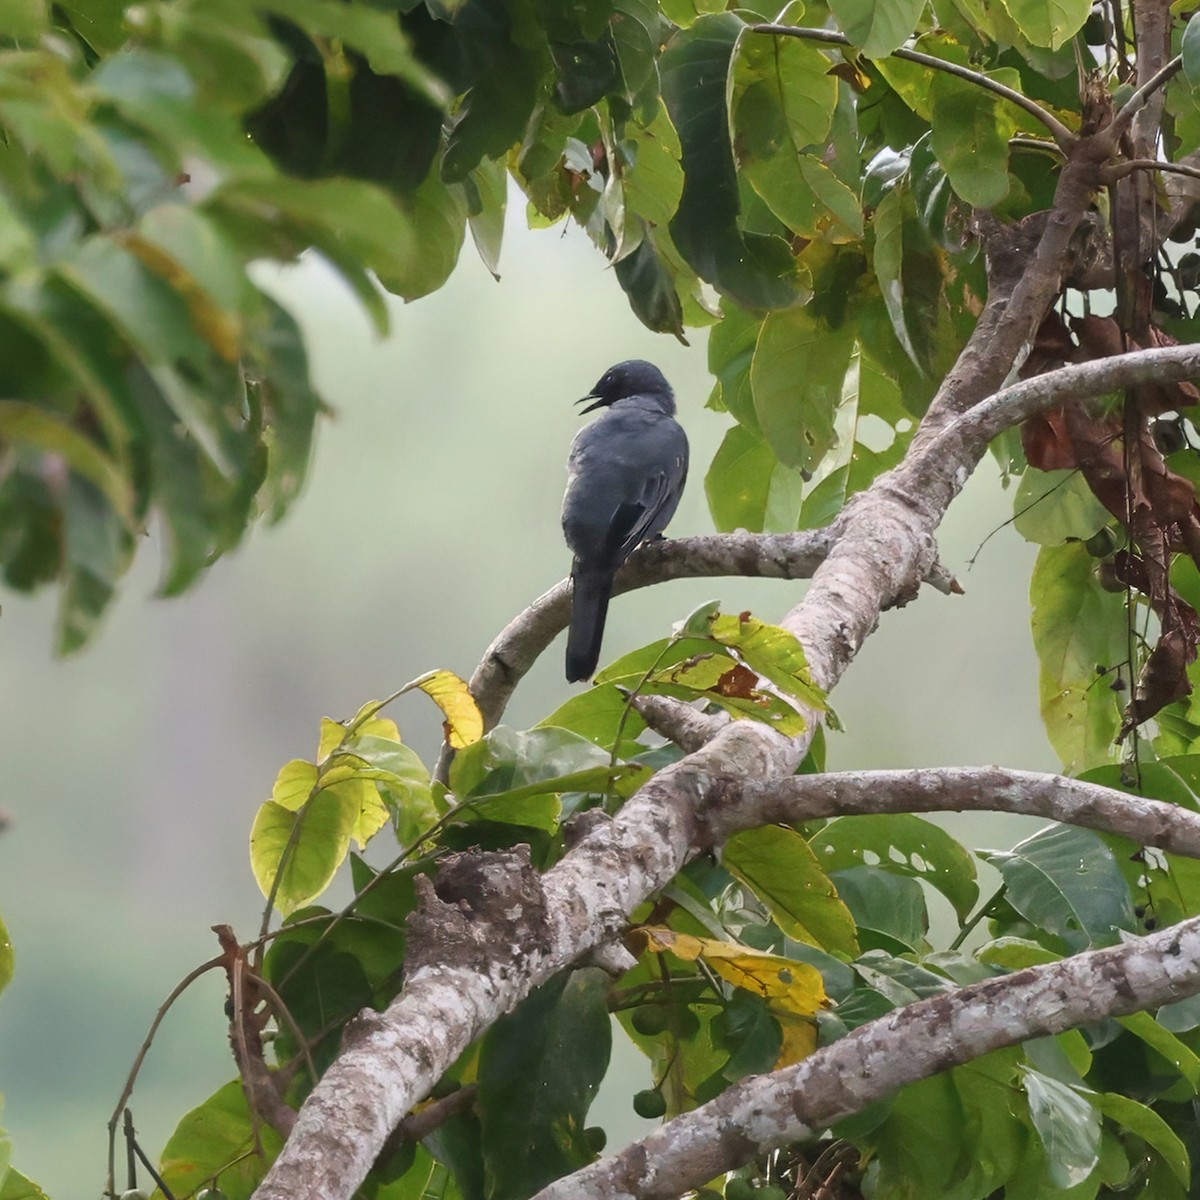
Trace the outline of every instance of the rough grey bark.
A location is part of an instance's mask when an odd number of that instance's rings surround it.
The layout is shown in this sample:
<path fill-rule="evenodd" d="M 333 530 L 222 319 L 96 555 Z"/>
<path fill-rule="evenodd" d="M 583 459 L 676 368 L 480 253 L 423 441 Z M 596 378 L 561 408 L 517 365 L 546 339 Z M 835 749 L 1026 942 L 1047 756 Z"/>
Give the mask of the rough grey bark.
<path fill-rule="evenodd" d="M 910 1084 L 1003 1047 L 1103 1019 L 1159 1006 L 1200 992 L 1200 917 L 1151 936 L 947 992 L 897 1010 L 855 1030 L 794 1066 L 741 1082 L 710 1103 L 674 1119 L 649 1136 L 543 1189 L 533 1200 L 669 1200 L 768 1149 L 801 1140 Z"/>
<path fill-rule="evenodd" d="M 513 880 L 538 892 L 541 921 L 533 928 L 511 920 L 511 907 L 480 905 L 460 938 L 449 937 L 411 973 L 402 993 L 384 1013 L 365 1015 L 347 1035 L 345 1049 L 304 1104 L 287 1145 L 256 1194 L 259 1200 L 344 1200 L 354 1193 L 393 1128 L 479 1033 L 552 975 L 620 932 L 633 908 L 669 881 L 707 838 L 703 814 L 721 806 L 733 778 L 765 781 L 791 775 L 808 748 L 820 714 L 810 713 L 808 731 L 790 740 L 759 724 L 730 722 L 702 747 L 654 777 L 611 821 L 594 829 L 539 881 L 509 855 L 496 865 L 495 892 L 511 894 Z M 934 529 L 997 431 L 1069 395 L 1109 390 L 1115 380 L 1178 379 L 1200 373 L 1200 347 L 1174 347 L 1070 367 L 1014 386 L 948 424 L 915 455 L 852 502 L 827 534 L 835 550 L 818 569 L 813 589 L 783 622 L 802 638 L 817 681 L 832 687 L 885 607 L 914 593 L 935 559 Z M 524 635 L 526 651 L 549 640 L 539 617 Z M 432 927 L 446 905 L 431 898 L 423 908 Z"/>

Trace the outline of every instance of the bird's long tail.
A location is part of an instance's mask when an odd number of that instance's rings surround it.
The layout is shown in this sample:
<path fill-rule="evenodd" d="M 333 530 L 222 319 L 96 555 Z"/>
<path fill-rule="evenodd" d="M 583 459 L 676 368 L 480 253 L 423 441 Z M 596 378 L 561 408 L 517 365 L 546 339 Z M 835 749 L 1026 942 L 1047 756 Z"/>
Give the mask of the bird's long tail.
<path fill-rule="evenodd" d="M 572 569 L 573 590 L 571 615 L 566 652 L 566 676 L 569 683 L 590 679 L 597 666 L 614 575 L 613 569 L 582 565 L 577 560 Z"/>

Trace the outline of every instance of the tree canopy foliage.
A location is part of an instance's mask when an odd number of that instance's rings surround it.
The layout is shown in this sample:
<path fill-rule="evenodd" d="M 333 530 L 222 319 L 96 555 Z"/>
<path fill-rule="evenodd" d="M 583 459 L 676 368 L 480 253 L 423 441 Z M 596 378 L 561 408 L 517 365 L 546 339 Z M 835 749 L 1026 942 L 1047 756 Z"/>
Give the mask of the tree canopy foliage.
<path fill-rule="evenodd" d="M 713 407 L 730 423 L 704 481 L 718 536 L 645 547 L 625 569 L 624 587 L 682 574 L 816 575 L 806 599 L 779 622 L 706 608 L 614 664 L 531 731 L 499 725 L 508 693 L 565 620 L 566 588 L 548 593 L 501 634 L 469 685 L 441 670 L 415 679 L 447 717 L 443 761 L 424 764 L 375 701 L 348 722 L 324 721 L 312 759 L 285 764 L 251 831 L 251 864 L 269 904 L 258 940 L 219 930 L 238 1078 L 182 1118 L 152 1178 L 169 1195 L 498 1199 L 593 1194 L 926 1197 L 1186 1196 L 1200 1134 L 1200 978 L 1192 923 L 1199 912 L 1200 717 L 1193 694 L 1200 624 L 1196 318 L 1200 28 L 1187 5 L 1156 0 L 828 0 L 762 13 L 710 0 L 60 0 L 9 0 L 0 16 L 0 561 L 11 588 L 58 583 L 62 650 L 89 639 L 149 525 L 168 543 L 163 592 L 186 589 L 262 515 L 278 519 L 299 492 L 321 410 L 295 320 L 256 282 L 254 263 L 322 254 L 385 334 L 388 292 L 413 301 L 444 284 L 467 238 L 495 273 L 508 197 L 522 193 L 530 222 L 581 224 L 646 326 L 679 339 L 706 328 Z M 1041 548 L 1030 586 L 1045 728 L 1072 781 L 983 772 L 861 779 L 824 773 L 830 692 L 884 609 L 957 584 L 936 558 L 936 524 L 989 447 L 1013 488 L 1016 528 Z M 608 1069 L 612 1013 L 652 1065 L 655 1087 L 632 1098 L 641 1115 L 670 1117 L 659 1139 L 607 1159 L 587 1111 Z M 1003 883 L 982 899 L 972 853 L 917 811 L 992 806 L 1061 819 L 991 861 Z M 356 899 L 339 913 L 319 903 L 338 871 L 350 872 Z M 354 851 L 390 838 L 397 856 L 378 872 Z M 949 941 L 931 933 L 932 895 L 954 912 Z M 41 1194 L 10 1168 L 0 1200 Z"/>

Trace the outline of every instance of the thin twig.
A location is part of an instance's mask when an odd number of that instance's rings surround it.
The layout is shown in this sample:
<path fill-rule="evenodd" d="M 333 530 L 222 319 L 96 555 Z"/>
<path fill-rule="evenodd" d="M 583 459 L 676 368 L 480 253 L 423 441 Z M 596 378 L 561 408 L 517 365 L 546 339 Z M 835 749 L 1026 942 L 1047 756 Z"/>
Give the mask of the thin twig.
<path fill-rule="evenodd" d="M 1101 169 L 1101 178 L 1106 184 L 1111 183 L 1132 173 L 1137 170 L 1158 171 L 1164 173 L 1175 174 L 1200 179 L 1200 168 L 1183 164 L 1154 159 L 1129 159 Z"/>
<path fill-rule="evenodd" d="M 1135 91 L 1117 113 L 1103 132 L 1114 144 L 1149 98 L 1154 92 L 1163 86 L 1182 69 L 1182 56 L 1176 56 L 1157 71 Z"/>
<path fill-rule="evenodd" d="M 191 971 L 178 983 L 158 1009 L 149 1029 L 135 1058 L 117 1103 L 108 1123 L 109 1135 L 108 1192 L 115 1195 L 115 1147 L 118 1124 L 134 1089 L 137 1077 L 159 1028 L 167 1013 L 178 999 L 196 980 L 209 971 L 224 965 L 226 956 L 222 955 L 208 961 Z"/>

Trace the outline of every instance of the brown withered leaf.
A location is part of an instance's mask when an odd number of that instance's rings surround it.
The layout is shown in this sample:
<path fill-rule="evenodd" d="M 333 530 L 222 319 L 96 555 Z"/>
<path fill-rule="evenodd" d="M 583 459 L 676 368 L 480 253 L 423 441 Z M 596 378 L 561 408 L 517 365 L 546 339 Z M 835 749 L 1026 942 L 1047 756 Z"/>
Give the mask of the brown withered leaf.
<path fill-rule="evenodd" d="M 1057 311 L 1051 310 L 1045 317 L 1038 329 L 1030 352 L 1020 370 L 1020 378 L 1025 379 L 1031 378 L 1075 360 L 1078 355 L 1078 349 L 1066 325 Z"/>
<path fill-rule="evenodd" d="M 749 699 L 757 698 L 756 688 L 758 683 L 758 676 L 751 670 L 742 664 L 738 664 L 721 675 L 711 689 L 716 694 L 732 698 Z"/>
<path fill-rule="evenodd" d="M 1021 438 L 1023 450 L 1030 465 L 1042 471 L 1065 470 L 1079 466 L 1071 439 L 1066 427 L 1065 415 L 1061 409 L 1030 417 L 1021 426 Z"/>
<path fill-rule="evenodd" d="M 1123 582 L 1147 596 L 1160 621 L 1161 629 L 1159 640 L 1143 665 L 1118 734 L 1118 740 L 1124 738 L 1132 729 L 1153 717 L 1167 705 L 1190 694 L 1191 686 L 1186 669 L 1196 659 L 1200 632 L 1200 620 L 1195 609 L 1182 598 L 1169 582 L 1169 554 L 1163 538 L 1150 557 L 1120 551 L 1114 558 L 1115 575 Z"/>

